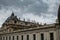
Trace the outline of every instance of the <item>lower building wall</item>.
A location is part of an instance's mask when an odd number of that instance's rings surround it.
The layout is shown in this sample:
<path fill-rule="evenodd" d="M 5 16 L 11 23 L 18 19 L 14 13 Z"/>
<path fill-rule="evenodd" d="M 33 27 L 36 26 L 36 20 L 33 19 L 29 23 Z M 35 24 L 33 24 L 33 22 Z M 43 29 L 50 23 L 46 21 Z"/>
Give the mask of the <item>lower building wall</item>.
<path fill-rule="evenodd" d="M 56 38 L 56 31 L 51 31 L 47 32 L 38 32 L 34 33 L 36 32 L 32 33 L 26 33 L 24 34 L 25 33 L 20 34 L 20 33 L 13 34 L 1 35 L 0 38 L 2 37 L 2 40 L 5 40 L 6 40 L 6 38 L 7 36 L 7 40 L 8 40 L 9 40 L 9 35 L 11 38 L 10 40 L 12 40 L 13 40 L 13 36 L 14 36 L 14 40 L 16 40 L 17 40 L 17 36 L 18 36 L 18 40 L 21 40 L 22 40 L 21 37 L 23 35 L 23 40 L 28 40 L 27 39 L 27 35 L 29 35 L 29 40 L 33 40 L 33 34 L 37 35 L 36 36 L 36 40 L 41 40 L 41 33 L 45 34 L 44 35 L 44 40 L 50 40 L 50 33 L 53 33 L 54 37 L 54 40 L 56 40 L 57 36 Z M 4 38 L 5 39 L 3 39 L 3 38 Z"/>
<path fill-rule="evenodd" d="M 60 30 L 59 28 L 56 32 L 57 33 L 56 36 L 57 34 L 57 39 L 55 40 L 60 40 Z"/>

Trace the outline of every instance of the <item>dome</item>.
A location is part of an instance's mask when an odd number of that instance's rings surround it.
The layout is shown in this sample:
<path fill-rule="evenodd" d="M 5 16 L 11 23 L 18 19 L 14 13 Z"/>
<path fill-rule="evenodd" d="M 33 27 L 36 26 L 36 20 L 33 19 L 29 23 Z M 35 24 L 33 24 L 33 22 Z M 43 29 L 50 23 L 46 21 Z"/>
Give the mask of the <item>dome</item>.
<path fill-rule="evenodd" d="M 13 12 L 10 17 L 9 16 L 5 22 L 6 23 L 7 23 L 11 20 L 18 21 L 17 15 L 16 17 L 14 14 Z"/>
<path fill-rule="evenodd" d="M 58 19 L 60 25 L 60 6 L 59 4 L 58 15 Z"/>

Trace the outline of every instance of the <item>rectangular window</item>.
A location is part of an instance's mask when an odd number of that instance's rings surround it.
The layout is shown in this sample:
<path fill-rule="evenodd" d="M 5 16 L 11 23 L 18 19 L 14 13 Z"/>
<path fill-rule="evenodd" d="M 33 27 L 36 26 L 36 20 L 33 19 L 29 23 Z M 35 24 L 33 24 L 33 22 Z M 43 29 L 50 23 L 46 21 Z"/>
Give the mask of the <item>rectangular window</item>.
<path fill-rule="evenodd" d="M 41 40 L 44 40 L 44 34 L 41 34 Z"/>
<path fill-rule="evenodd" d="M 36 40 L 36 36 L 37 35 L 33 34 L 33 40 Z"/>
<path fill-rule="evenodd" d="M 23 34 L 21 37 L 21 40 L 23 40 Z"/>
<path fill-rule="evenodd" d="M 50 40 L 54 40 L 54 38 L 53 33 L 50 33 Z"/>
<path fill-rule="evenodd" d="M 13 35 L 13 40 L 14 40 L 14 36 Z"/>
<path fill-rule="evenodd" d="M 19 40 L 19 36 L 17 36 L 17 40 Z"/>
<path fill-rule="evenodd" d="M 27 40 L 29 40 L 29 35 L 27 35 Z"/>

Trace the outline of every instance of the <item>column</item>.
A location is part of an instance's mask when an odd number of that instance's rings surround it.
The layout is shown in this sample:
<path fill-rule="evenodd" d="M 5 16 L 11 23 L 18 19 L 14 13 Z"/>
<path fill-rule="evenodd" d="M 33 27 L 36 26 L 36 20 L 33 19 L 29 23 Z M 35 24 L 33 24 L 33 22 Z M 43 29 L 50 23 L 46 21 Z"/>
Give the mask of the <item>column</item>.
<path fill-rule="evenodd" d="M 15 34 L 14 39 L 15 40 L 17 40 L 17 36 Z"/>
<path fill-rule="evenodd" d="M 21 35 L 19 35 L 19 40 L 21 40 Z"/>
<path fill-rule="evenodd" d="M 48 31 L 47 34 L 47 40 L 50 40 L 50 35 Z"/>
<path fill-rule="evenodd" d="M 7 37 L 8 39 L 9 40 L 9 36 Z"/>
<path fill-rule="evenodd" d="M 44 32 L 44 40 L 47 40 L 47 32 Z"/>
<path fill-rule="evenodd" d="M 29 40 L 33 40 L 33 34 L 29 34 Z"/>
<path fill-rule="evenodd" d="M 27 40 L 27 35 L 25 33 L 23 36 L 23 40 Z"/>
<path fill-rule="evenodd" d="M 6 40 L 6 36 L 5 35 L 5 40 Z"/>
<path fill-rule="evenodd" d="M 56 40 L 57 36 L 56 37 L 56 32 L 54 32 L 54 40 Z"/>
<path fill-rule="evenodd" d="M 40 40 L 40 33 L 36 33 L 36 40 Z"/>
<path fill-rule="evenodd" d="M 11 36 L 11 40 L 13 40 L 13 36 Z"/>
<path fill-rule="evenodd" d="M 2 35 L 2 40 L 3 40 L 3 36 Z"/>

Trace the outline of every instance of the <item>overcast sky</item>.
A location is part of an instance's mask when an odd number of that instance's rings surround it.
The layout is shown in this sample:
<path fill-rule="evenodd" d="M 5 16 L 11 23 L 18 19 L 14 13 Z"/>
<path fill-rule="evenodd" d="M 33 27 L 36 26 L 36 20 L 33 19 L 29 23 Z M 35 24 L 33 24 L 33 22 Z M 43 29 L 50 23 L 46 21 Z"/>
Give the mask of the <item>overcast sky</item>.
<path fill-rule="evenodd" d="M 26 19 L 35 20 L 36 22 L 43 23 L 54 23 L 56 21 L 58 8 L 60 1 L 60 0 L 0 0 L 0 27 L 2 23 L 11 15 L 12 11 L 16 14 L 14 15 L 16 15 L 22 19 L 26 18 L 24 19 L 28 20 Z"/>

